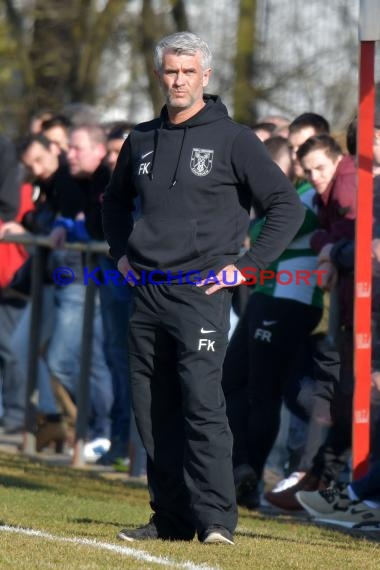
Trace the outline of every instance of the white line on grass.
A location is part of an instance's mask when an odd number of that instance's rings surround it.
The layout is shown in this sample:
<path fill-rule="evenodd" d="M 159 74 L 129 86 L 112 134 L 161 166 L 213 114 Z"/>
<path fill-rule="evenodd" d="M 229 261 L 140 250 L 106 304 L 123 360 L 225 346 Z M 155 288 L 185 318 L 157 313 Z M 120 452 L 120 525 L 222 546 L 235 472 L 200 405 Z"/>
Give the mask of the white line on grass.
<path fill-rule="evenodd" d="M 6 525 L 0 525 L 0 531 L 20 534 L 37 537 L 58 542 L 63 542 L 83 545 L 111 551 L 116 553 L 134 558 L 140 561 L 154 563 L 168 567 L 185 569 L 186 570 L 218 570 L 218 568 L 202 564 L 198 565 L 190 561 L 181 562 L 177 562 L 166 557 L 153 556 L 145 551 L 103 542 L 99 542 L 95 540 L 83 538 L 57 536 L 37 530 L 19 527 L 15 527 Z"/>

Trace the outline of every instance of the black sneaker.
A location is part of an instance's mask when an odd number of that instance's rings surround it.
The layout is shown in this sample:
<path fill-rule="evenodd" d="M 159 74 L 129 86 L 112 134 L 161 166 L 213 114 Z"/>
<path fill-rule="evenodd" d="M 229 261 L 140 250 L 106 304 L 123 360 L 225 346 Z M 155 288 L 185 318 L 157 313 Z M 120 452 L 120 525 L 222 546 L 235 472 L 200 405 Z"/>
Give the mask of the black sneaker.
<path fill-rule="evenodd" d="M 257 487 L 245 493 L 240 495 L 239 499 L 237 502 L 239 506 L 247 508 L 249 510 L 256 510 L 260 507 L 261 503 L 260 498 L 260 490 L 258 485 Z"/>
<path fill-rule="evenodd" d="M 237 503 L 241 506 L 245 506 L 249 508 L 254 508 L 260 504 L 260 497 L 257 477 L 255 472 L 251 466 L 247 464 L 242 464 L 233 469 Z M 251 505 L 248 507 L 248 502 Z"/>
<path fill-rule="evenodd" d="M 234 545 L 233 535 L 225 528 L 220 526 L 211 526 L 200 536 L 200 541 L 205 544 L 225 544 Z"/>
<path fill-rule="evenodd" d="M 149 523 L 141 527 L 133 529 L 123 529 L 117 535 L 119 539 L 131 542 L 143 540 L 180 540 L 189 541 L 193 539 L 195 534 L 195 531 L 184 532 L 182 533 L 173 529 L 169 522 L 162 517 L 158 517 L 154 514 L 150 519 Z"/>
<path fill-rule="evenodd" d="M 128 541 L 132 542 L 136 540 L 156 540 L 160 538 L 157 528 L 153 521 L 153 516 L 147 525 L 133 529 L 124 529 L 119 532 L 117 536 L 119 539 Z"/>

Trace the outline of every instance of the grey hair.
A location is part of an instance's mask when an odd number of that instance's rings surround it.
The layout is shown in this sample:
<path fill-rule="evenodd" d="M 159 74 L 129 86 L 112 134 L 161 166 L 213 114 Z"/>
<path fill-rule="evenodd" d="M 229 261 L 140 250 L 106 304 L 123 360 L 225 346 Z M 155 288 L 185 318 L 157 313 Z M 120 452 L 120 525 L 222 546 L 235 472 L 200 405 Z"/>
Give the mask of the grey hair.
<path fill-rule="evenodd" d="M 104 130 L 99 124 L 87 123 L 80 124 L 76 124 L 70 128 L 70 134 L 74 133 L 73 132 L 82 130 L 86 132 L 91 142 L 95 144 L 106 144 L 106 135 Z"/>
<path fill-rule="evenodd" d="M 162 70 L 164 52 L 167 51 L 173 52 L 177 55 L 194 55 L 199 51 L 201 55 L 201 59 L 202 69 L 205 70 L 211 67 L 212 55 L 207 43 L 195 34 L 188 32 L 177 32 L 161 39 L 155 47 L 154 58 L 155 69 L 158 71 Z"/>

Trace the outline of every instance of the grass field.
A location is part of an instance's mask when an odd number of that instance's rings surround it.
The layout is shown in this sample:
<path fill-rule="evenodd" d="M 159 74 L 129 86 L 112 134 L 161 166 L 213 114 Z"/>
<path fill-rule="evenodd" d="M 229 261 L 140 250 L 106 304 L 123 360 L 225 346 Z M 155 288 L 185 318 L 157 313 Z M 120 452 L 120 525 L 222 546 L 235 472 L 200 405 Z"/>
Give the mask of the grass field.
<path fill-rule="evenodd" d="M 380 539 L 364 538 L 317 526 L 306 521 L 283 515 L 270 516 L 241 509 L 235 547 L 220 545 L 203 545 L 194 539 L 193 543 L 156 541 L 127 543 L 116 540 L 117 531 L 125 526 L 145 524 L 149 517 L 148 495 L 145 486 L 123 480 L 112 480 L 84 470 L 80 471 L 64 467 L 55 467 L 42 462 L 31 461 L 24 456 L 0 453 L 0 499 L 2 507 L 0 518 L 0 568 L 8 569 L 137 569 L 180 568 L 185 570 L 312 569 L 380 569 Z"/>

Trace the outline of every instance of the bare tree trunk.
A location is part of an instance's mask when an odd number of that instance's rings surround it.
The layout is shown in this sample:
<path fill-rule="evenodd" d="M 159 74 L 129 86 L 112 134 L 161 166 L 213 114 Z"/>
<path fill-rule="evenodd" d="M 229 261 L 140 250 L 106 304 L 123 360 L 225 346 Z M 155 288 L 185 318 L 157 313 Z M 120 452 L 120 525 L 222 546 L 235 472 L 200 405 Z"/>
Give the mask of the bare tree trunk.
<path fill-rule="evenodd" d="M 26 13 L 16 8 L 13 0 L 5 0 L 6 16 L 13 37 L 16 41 L 22 80 L 23 115 L 28 116 L 37 109 L 48 108 L 58 112 L 66 102 L 81 101 L 88 103 L 96 103 L 96 89 L 102 55 L 118 22 L 118 18 L 129 0 L 108 0 L 102 12 L 97 12 L 95 0 L 65 0 L 64 10 L 61 0 L 36 0 L 32 13 L 34 23 L 31 47 L 27 46 L 23 31 Z M 25 118 L 20 117 L 20 126 L 25 125 Z"/>
<path fill-rule="evenodd" d="M 76 41 L 80 54 L 76 68 L 76 75 L 73 80 L 72 98 L 79 100 L 83 100 L 88 103 L 95 103 L 96 99 L 96 87 L 98 78 L 102 55 L 113 31 L 117 22 L 118 18 L 124 9 L 128 0 L 108 0 L 102 12 L 96 13 L 94 7 L 89 0 L 83 0 L 81 8 L 80 26 L 77 30 L 80 34 Z M 86 40 L 83 44 L 83 36 Z"/>
<path fill-rule="evenodd" d="M 13 108 L 17 125 L 21 132 L 24 132 L 27 127 L 31 109 L 35 106 L 35 99 L 34 95 L 35 79 L 33 66 L 23 33 L 23 17 L 14 4 L 13 0 L 5 0 L 6 16 L 11 34 L 16 43 L 17 47 L 18 64 L 21 76 L 21 86 L 19 89 L 19 96 L 22 101 L 22 105 L 16 104 Z"/>
<path fill-rule="evenodd" d="M 237 43 L 235 59 L 235 76 L 233 97 L 234 103 L 234 118 L 238 121 L 247 124 L 253 123 L 255 119 L 255 93 L 252 85 L 254 53 L 256 36 L 256 27 L 255 23 L 256 13 L 256 0 L 240 0 L 239 5 L 239 13 L 237 31 Z"/>
<path fill-rule="evenodd" d="M 5 3 L 7 18 L 14 37 L 17 43 L 17 50 L 19 58 L 21 70 L 23 77 L 25 86 L 28 88 L 33 88 L 35 83 L 30 57 L 23 36 L 23 21 L 21 15 L 16 8 L 12 0 L 5 0 Z"/>
<path fill-rule="evenodd" d="M 171 12 L 177 29 L 179 31 L 190 31 L 190 27 L 188 19 L 184 0 L 171 0 L 171 4 L 172 8 Z"/>
<path fill-rule="evenodd" d="M 153 74 L 154 66 L 154 48 L 157 42 L 165 33 L 163 30 L 163 25 L 153 10 L 152 1 L 150 0 L 143 0 L 141 23 L 142 33 L 142 42 L 141 47 L 144 59 L 148 80 L 148 89 L 152 102 L 155 116 L 159 113 L 163 103 L 162 95 L 157 81 Z"/>
<path fill-rule="evenodd" d="M 73 39 L 72 30 L 75 19 L 75 0 L 65 0 L 65 10 L 62 10 L 62 0 L 36 0 L 33 41 L 30 56 L 33 63 L 35 83 L 34 90 L 35 107 L 38 109 L 43 108 L 50 108 L 57 111 L 66 103 L 70 101 L 71 95 L 68 88 L 68 79 L 71 68 Z"/>

